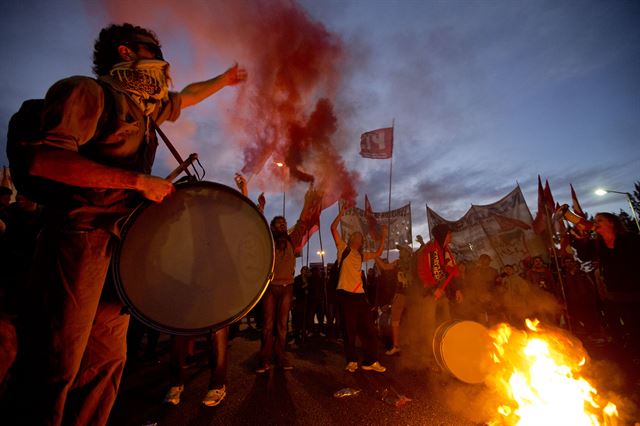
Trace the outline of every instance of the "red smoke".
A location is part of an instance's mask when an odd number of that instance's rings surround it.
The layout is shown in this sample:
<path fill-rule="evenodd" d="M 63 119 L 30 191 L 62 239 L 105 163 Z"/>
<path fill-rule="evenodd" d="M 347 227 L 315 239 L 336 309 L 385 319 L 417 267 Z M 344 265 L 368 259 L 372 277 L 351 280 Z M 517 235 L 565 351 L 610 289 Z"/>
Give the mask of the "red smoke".
<path fill-rule="evenodd" d="M 260 0 L 249 2 L 162 1 L 145 3 L 142 8 L 139 3 L 120 0 L 107 1 L 107 12 L 114 19 L 150 27 L 157 32 L 161 40 L 173 37 L 190 37 L 196 53 L 211 51 L 238 59 L 249 71 L 249 80 L 238 92 L 235 108 L 228 116 L 228 131 L 242 148 L 244 157 L 243 171 L 249 179 L 262 172 L 271 178 L 284 179 L 283 175 L 264 165 L 283 160 L 289 171 L 289 177 L 295 181 L 315 181 L 316 186 L 325 192 L 324 207 L 332 204 L 340 198 L 355 199 L 357 175 L 347 170 L 339 152 L 339 144 L 335 137 L 339 124 L 331 101 L 340 85 L 343 47 L 338 37 L 327 30 L 321 23 L 314 21 L 296 3 L 282 0 Z M 281 182 L 271 182 L 271 189 L 281 189 Z"/>

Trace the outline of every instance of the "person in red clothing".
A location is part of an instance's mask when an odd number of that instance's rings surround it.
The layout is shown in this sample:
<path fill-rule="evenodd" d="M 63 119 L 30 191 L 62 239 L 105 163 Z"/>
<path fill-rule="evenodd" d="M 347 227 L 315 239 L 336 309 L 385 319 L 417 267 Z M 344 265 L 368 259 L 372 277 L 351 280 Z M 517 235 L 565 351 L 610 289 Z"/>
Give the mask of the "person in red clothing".
<path fill-rule="evenodd" d="M 451 240 L 451 232 L 449 226 L 442 224 L 434 227 L 432 231 L 433 239 L 426 244 L 422 249 L 419 255 L 418 262 L 418 274 L 423 283 L 424 288 L 432 291 L 435 298 L 440 299 L 450 284 L 452 278 L 456 276 L 458 268 L 453 254 L 448 246 Z"/>
<path fill-rule="evenodd" d="M 640 360 L 640 280 L 637 270 L 640 260 L 640 235 L 628 231 L 617 216 L 611 213 L 602 212 L 595 214 L 594 230 L 596 234 L 595 239 L 587 238 L 574 240 L 573 244 L 577 248 L 580 259 L 593 261 L 595 269 L 594 273 L 597 288 L 604 305 L 607 320 L 614 343 L 622 353 L 622 358 L 629 359 L 636 371 Z M 637 380 L 640 374 L 635 374 Z"/>
<path fill-rule="evenodd" d="M 449 247 L 451 239 L 451 229 L 445 224 L 439 224 L 432 229 L 433 239 L 422 247 L 418 254 L 417 265 L 418 275 L 423 285 L 424 310 L 422 319 L 423 323 L 423 337 L 426 341 L 426 347 L 430 347 L 437 326 L 451 318 L 448 298 L 445 294 L 453 292 L 455 299 L 459 301 L 462 297 L 461 292 L 453 288 L 453 278 L 459 273 L 454 256 Z M 433 355 L 429 353 L 429 358 Z"/>

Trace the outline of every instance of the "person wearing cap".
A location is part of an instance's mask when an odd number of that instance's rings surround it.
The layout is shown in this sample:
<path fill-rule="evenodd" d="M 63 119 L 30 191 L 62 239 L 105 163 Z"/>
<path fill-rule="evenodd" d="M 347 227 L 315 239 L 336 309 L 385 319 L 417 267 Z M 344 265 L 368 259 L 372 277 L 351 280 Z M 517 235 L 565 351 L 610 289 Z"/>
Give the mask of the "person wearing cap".
<path fill-rule="evenodd" d="M 238 84 L 246 79 L 246 71 L 236 65 L 217 77 L 188 85 L 180 93 L 170 91 L 169 63 L 165 61 L 157 36 L 150 30 L 126 23 L 103 28 L 94 44 L 93 70 L 98 79 L 80 76 L 69 77 L 55 83 L 46 94 L 42 116 L 42 136 L 32 144 L 28 174 L 59 183 L 51 201 L 44 205 L 44 227 L 39 238 L 29 290 L 32 315 L 25 326 L 24 359 L 26 376 L 21 378 L 16 395 L 19 423 L 34 425 L 86 424 L 102 425 L 106 423 L 117 394 L 126 356 L 126 332 L 129 319 L 107 278 L 112 251 L 122 220 L 144 199 L 158 203 L 175 191 L 172 182 L 150 175 L 157 145 L 153 124 L 177 120 L 182 109 L 200 102 L 226 86 Z"/>

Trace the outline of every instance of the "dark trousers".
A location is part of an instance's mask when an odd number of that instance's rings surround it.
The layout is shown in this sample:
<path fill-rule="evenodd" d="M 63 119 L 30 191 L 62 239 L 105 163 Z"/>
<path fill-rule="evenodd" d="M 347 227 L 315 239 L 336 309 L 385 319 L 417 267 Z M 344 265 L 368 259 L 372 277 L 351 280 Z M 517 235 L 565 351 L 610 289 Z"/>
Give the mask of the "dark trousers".
<path fill-rule="evenodd" d="M 377 360 L 377 337 L 375 325 L 375 313 L 363 293 L 352 293 L 341 290 L 338 291 L 342 309 L 346 335 L 344 341 L 346 362 L 358 362 L 358 357 L 356 347 L 356 337 L 360 338 L 364 354 L 363 361 L 363 365 L 370 365 Z"/>
<path fill-rule="evenodd" d="M 321 332 L 323 330 L 324 316 L 324 308 L 323 304 L 322 295 L 314 295 L 309 298 L 307 305 L 307 330 L 314 331 L 315 328 L 314 319 L 316 316 L 318 320 L 318 327 L 317 332 Z"/>
<path fill-rule="evenodd" d="M 304 339 L 305 336 L 308 329 L 305 319 L 307 315 L 308 303 L 308 294 L 301 294 L 296 296 L 295 300 L 293 301 L 292 314 L 292 330 L 297 343 Z"/>
<path fill-rule="evenodd" d="M 326 318 L 327 336 L 332 339 L 336 338 L 340 335 L 342 335 L 342 314 L 340 309 L 339 304 L 338 298 L 334 290 L 332 293 L 327 292 L 327 301 L 325 309 L 326 313 Z"/>
<path fill-rule="evenodd" d="M 134 361 L 140 358 L 140 350 L 143 337 L 146 332 L 147 338 L 147 344 L 144 350 L 144 358 L 151 359 L 156 357 L 156 349 L 160 334 L 159 332 L 150 328 L 133 318 L 131 317 L 127 334 L 127 358 L 129 362 Z"/>
<path fill-rule="evenodd" d="M 261 300 L 263 307 L 263 323 L 261 349 L 260 354 L 261 362 L 265 363 L 270 362 L 275 351 L 276 362 L 281 363 L 286 360 L 285 350 L 288 318 L 290 308 L 293 295 L 293 285 L 282 286 L 270 284 Z M 274 326 L 277 334 L 274 337 Z"/>
<path fill-rule="evenodd" d="M 111 255 L 111 234 L 105 231 L 65 231 L 45 228 L 39 238 L 30 282 L 28 306 L 22 312 L 30 311 L 21 328 L 24 345 L 20 347 L 23 364 L 19 370 L 27 375 L 19 383 L 24 386 L 17 390 L 17 423 L 33 425 L 48 424 L 105 425 L 116 397 L 126 357 L 126 334 L 129 316 L 122 314 L 122 307 L 111 286 L 105 286 Z"/>
<path fill-rule="evenodd" d="M 209 384 L 209 390 L 219 388 L 226 384 L 226 380 L 228 359 L 228 326 L 207 336 L 207 349 L 208 361 L 211 372 Z M 180 386 L 185 384 L 184 369 L 189 343 L 195 337 L 185 336 L 171 336 L 170 370 L 171 378 L 171 386 Z"/>

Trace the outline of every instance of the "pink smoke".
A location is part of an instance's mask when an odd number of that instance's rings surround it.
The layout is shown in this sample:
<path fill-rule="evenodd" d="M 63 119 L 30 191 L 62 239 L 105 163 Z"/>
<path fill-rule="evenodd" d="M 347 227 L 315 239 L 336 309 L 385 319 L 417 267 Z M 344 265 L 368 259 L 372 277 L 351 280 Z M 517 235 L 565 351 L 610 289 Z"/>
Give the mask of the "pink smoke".
<path fill-rule="evenodd" d="M 243 172 L 250 179 L 257 175 L 273 189 L 280 190 L 282 184 L 312 181 L 325 192 L 324 207 L 330 205 L 341 198 L 355 200 L 358 175 L 347 169 L 340 155 L 341 142 L 335 136 L 340 122 L 335 115 L 332 101 L 341 83 L 341 66 L 344 50 L 340 39 L 329 31 L 320 23 L 312 20 L 303 9 L 294 2 L 282 0 L 260 0 L 249 2 L 203 2 L 195 0 L 176 2 L 168 0 L 150 3 L 129 2 L 124 0 L 109 0 L 105 7 L 108 15 L 115 21 L 130 22 L 154 29 L 162 40 L 187 36 L 195 51 L 196 61 L 202 61 L 197 52 L 213 51 L 217 54 L 237 58 L 249 73 L 249 81 L 240 88 L 233 113 L 226 114 L 227 132 L 242 149 L 244 158 Z M 270 167 L 275 160 L 285 162 L 288 176 Z M 197 62 L 199 69 L 203 63 Z"/>

